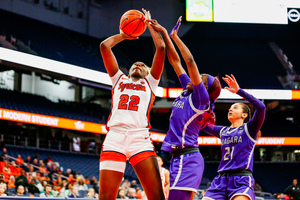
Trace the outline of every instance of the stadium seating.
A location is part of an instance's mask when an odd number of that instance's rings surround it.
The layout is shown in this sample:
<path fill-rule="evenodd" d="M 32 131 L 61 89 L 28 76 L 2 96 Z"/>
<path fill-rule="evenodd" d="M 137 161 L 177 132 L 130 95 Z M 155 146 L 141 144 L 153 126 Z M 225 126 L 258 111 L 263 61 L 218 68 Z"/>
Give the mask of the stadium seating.
<path fill-rule="evenodd" d="M 1 10 L 0 15 L 0 19 L 10 19 L 8 20 L 2 20 L 0 26 L 0 34 L 9 36 L 11 35 L 27 44 L 30 40 L 30 47 L 37 52 L 38 55 L 47 58 L 67 63 L 72 64 L 91 69 L 99 71 L 105 71 L 105 69 L 102 61 L 99 57 L 100 53 L 97 55 L 91 53 L 81 45 L 74 40 L 64 35 L 71 31 L 69 31 L 41 22 Z M 95 39 L 91 42 L 95 43 L 95 46 L 99 46 L 100 40 Z M 10 22 L 14 21 L 14 23 Z"/>
<path fill-rule="evenodd" d="M 12 146 L 8 146 L 6 147 L 7 151 L 8 155 L 9 155 L 16 158 L 19 154 L 23 157 L 21 158 L 26 158 L 28 155 L 32 157 L 36 154 L 38 154 L 40 159 L 46 159 L 50 154 L 51 156 L 53 161 L 59 163 L 61 168 L 62 166 L 63 168 L 63 172 L 65 173 L 67 169 L 71 169 L 75 171 L 76 172 L 80 171 L 84 176 L 89 176 L 91 180 L 92 176 L 95 176 L 98 180 L 99 174 L 99 155 L 95 155 L 79 153 L 67 152 L 58 151 L 41 149 L 21 147 Z"/>
<path fill-rule="evenodd" d="M 91 109 L 89 109 L 83 105 L 77 104 L 74 106 L 70 105 L 69 107 L 66 102 L 56 103 L 52 102 L 44 97 L 25 93 L 21 93 L 13 91 L 8 90 L 0 89 L 0 94 L 1 98 L 0 103 L 0 108 L 3 108 L 15 110 L 40 114 L 72 119 L 92 122 L 99 123 L 106 123 L 106 118 L 109 112 L 108 110 L 102 109 L 100 105 L 90 105 Z M 100 120 L 103 118 L 105 120 Z"/>

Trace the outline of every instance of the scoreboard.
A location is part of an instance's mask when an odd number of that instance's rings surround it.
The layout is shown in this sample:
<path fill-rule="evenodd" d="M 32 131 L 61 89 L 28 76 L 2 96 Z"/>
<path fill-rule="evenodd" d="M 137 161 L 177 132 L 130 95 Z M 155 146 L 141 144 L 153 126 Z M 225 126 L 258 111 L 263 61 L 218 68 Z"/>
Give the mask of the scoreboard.
<path fill-rule="evenodd" d="M 232 23 L 243 23 L 266 24 L 281 24 L 286 25 L 295 23 L 300 24 L 300 0 L 186 0 L 186 21 L 193 22 L 209 22 Z"/>

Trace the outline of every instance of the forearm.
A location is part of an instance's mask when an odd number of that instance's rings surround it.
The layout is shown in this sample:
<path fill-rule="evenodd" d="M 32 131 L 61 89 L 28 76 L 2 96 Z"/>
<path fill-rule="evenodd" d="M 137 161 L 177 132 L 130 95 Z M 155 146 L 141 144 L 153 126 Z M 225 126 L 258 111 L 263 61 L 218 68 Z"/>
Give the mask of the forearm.
<path fill-rule="evenodd" d="M 112 51 L 112 47 L 113 47 L 117 44 L 125 39 L 124 35 L 122 34 L 119 34 L 112 36 L 103 41 L 100 45 L 100 50 L 105 67 L 110 77 L 114 76 L 117 72 L 119 69 L 117 61 Z"/>
<path fill-rule="evenodd" d="M 173 35 L 172 39 L 173 39 L 180 51 L 182 56 L 184 59 L 186 63 L 187 67 L 191 80 L 194 85 L 198 85 L 200 84 L 202 80 L 195 61 L 194 60 L 193 56 L 188 48 L 179 37 L 178 35 Z"/>
<path fill-rule="evenodd" d="M 187 62 L 193 62 L 194 60 L 192 55 L 190 51 L 187 47 L 179 37 L 177 34 L 172 36 L 173 41 L 175 42 L 178 48 L 179 49 L 182 56 L 186 63 Z"/>
<path fill-rule="evenodd" d="M 103 50 L 110 49 L 114 47 L 115 45 L 119 43 L 125 39 L 122 34 L 117 34 L 115 35 L 114 35 L 101 42 L 100 47 L 101 53 L 102 51 Z"/>
<path fill-rule="evenodd" d="M 181 64 L 180 58 L 175 48 L 171 39 L 168 34 L 168 33 L 165 28 L 164 31 L 163 30 L 162 35 L 164 39 L 166 45 L 167 51 L 167 53 L 168 59 L 170 63 L 173 67 L 178 77 L 182 74 L 184 74 L 186 73 Z"/>
<path fill-rule="evenodd" d="M 250 94 L 246 93 L 244 90 L 240 89 L 238 89 L 240 90 L 236 93 L 245 99 L 252 105 L 253 105 L 255 109 L 256 109 L 252 118 L 251 118 L 248 123 L 247 121 L 249 133 L 255 140 L 257 137 L 257 135 L 259 131 L 263 124 L 265 117 L 266 108 L 264 104 L 259 100 Z"/>
<path fill-rule="evenodd" d="M 217 126 L 213 124 L 208 124 L 201 130 L 213 136 L 220 138 L 220 132 L 224 126 Z"/>
<path fill-rule="evenodd" d="M 153 39 L 154 44 L 156 48 L 156 51 L 153 60 L 151 70 L 150 72 L 153 77 L 158 80 L 159 79 L 160 79 L 163 69 L 165 56 L 165 44 L 163 39 L 159 33 L 150 25 L 148 25 L 148 28 L 150 32 Z"/>
<path fill-rule="evenodd" d="M 149 23 L 147 26 L 149 30 L 153 40 L 156 50 L 157 51 L 165 51 L 165 44 L 163 39 L 159 33 L 160 32 L 157 32 Z"/>
<path fill-rule="evenodd" d="M 252 105 L 253 105 L 254 108 L 259 111 L 264 111 L 266 108 L 264 104 L 259 100 L 252 95 L 248 93 L 242 89 L 239 89 L 237 93 L 238 95 L 242 97 L 246 100 Z"/>

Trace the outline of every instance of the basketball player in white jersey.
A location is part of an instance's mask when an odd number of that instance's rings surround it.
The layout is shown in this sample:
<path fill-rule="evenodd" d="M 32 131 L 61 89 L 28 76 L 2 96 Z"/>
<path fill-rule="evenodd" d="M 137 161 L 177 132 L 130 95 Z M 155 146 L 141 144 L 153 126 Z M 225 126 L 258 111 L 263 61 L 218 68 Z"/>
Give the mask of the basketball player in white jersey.
<path fill-rule="evenodd" d="M 145 21 L 153 39 L 156 50 L 150 71 L 145 64 L 141 62 L 136 62 L 131 66 L 128 76 L 124 75 L 120 70 L 116 59 L 111 49 L 117 44 L 126 39 L 137 39 L 128 36 L 122 33 L 109 37 L 100 44 L 100 49 L 106 69 L 112 81 L 112 100 L 111 113 L 107 122 L 108 133 L 104 142 L 100 158 L 99 200 L 116 200 L 117 193 L 123 177 L 127 159 L 131 163 L 137 175 L 146 194 L 148 200 L 158 200 L 165 199 L 163 192 L 156 156 L 149 132 L 150 125 L 149 118 L 150 110 L 153 104 L 155 97 L 155 93 L 162 73 L 165 55 L 165 44 L 160 34 L 149 25 L 151 18 L 150 12 L 143 9 L 145 16 Z M 144 51 L 142 46 L 134 51 Z"/>
<path fill-rule="evenodd" d="M 161 178 L 163 189 L 166 199 L 168 198 L 168 196 L 170 185 L 170 175 L 169 170 L 163 167 L 163 161 L 161 157 L 157 156 L 157 157 L 159 168 Z"/>

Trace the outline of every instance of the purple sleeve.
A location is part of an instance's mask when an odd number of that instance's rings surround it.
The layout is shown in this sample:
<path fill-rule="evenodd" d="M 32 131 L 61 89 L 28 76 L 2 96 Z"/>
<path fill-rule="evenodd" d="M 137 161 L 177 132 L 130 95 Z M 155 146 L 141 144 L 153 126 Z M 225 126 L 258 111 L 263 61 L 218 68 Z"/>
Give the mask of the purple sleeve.
<path fill-rule="evenodd" d="M 201 130 L 213 136 L 220 138 L 220 133 L 221 129 L 225 126 L 217 126 L 213 124 L 209 124 L 202 129 Z"/>
<path fill-rule="evenodd" d="M 263 124 L 265 118 L 266 108 L 264 104 L 259 100 L 250 94 L 249 94 L 242 89 L 241 89 L 236 93 L 239 95 L 249 102 L 255 109 L 255 111 L 252 118 L 247 122 L 248 126 L 248 131 L 252 138 L 256 139 L 256 136 L 258 132 L 261 128 Z"/>
<path fill-rule="evenodd" d="M 207 90 L 203 82 L 202 81 L 199 85 L 193 86 L 193 89 L 192 100 L 195 107 L 201 110 L 205 110 L 206 108 L 209 104 L 209 95 Z"/>
<path fill-rule="evenodd" d="M 190 77 L 186 74 L 184 74 L 186 73 L 182 74 L 178 77 L 180 82 L 183 89 L 184 91 L 186 88 L 187 84 L 191 81 Z"/>

